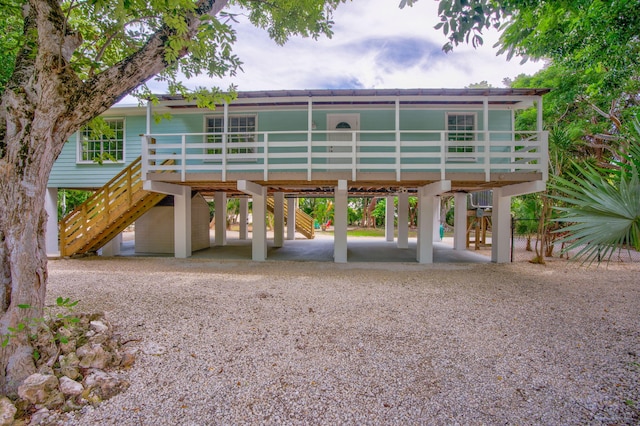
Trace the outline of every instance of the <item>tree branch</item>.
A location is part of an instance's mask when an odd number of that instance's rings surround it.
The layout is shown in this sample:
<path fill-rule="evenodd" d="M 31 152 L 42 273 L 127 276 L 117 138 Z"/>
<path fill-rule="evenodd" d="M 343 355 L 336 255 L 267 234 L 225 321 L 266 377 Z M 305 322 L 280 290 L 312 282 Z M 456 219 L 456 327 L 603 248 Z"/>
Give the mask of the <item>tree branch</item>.
<path fill-rule="evenodd" d="M 169 48 L 166 44 L 167 38 L 176 32 L 167 26 L 163 25 L 160 29 L 153 34 L 142 48 L 133 54 L 87 81 L 69 102 L 69 111 L 74 117 L 75 126 L 80 126 L 86 123 L 89 117 L 93 117 L 103 112 L 121 99 L 141 84 L 171 65 L 165 61 L 165 54 Z M 188 27 L 187 38 L 191 39 L 195 36 L 201 23 L 201 17 L 206 15 L 215 16 L 227 5 L 228 0 L 200 0 L 194 13 L 190 13 L 185 17 Z M 188 54 L 188 50 L 184 49 L 177 56 L 181 58 Z"/>

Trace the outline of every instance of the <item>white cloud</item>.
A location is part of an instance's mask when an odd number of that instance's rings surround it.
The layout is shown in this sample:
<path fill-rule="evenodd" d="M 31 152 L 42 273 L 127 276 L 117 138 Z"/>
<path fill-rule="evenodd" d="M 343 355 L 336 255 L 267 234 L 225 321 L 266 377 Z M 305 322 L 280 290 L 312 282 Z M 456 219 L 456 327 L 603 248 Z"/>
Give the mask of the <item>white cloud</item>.
<path fill-rule="evenodd" d="M 332 39 L 324 38 L 316 40 L 293 37 L 285 46 L 279 46 L 269 39 L 265 31 L 255 28 L 241 15 L 239 24 L 234 24 L 239 37 L 233 49 L 243 62 L 244 71 L 233 77 L 213 80 L 203 77 L 190 80 L 188 86 L 219 86 L 224 88 L 233 82 L 241 90 L 317 89 L 330 88 L 460 88 L 485 79 L 495 87 L 502 87 L 502 80 L 506 77 L 512 78 L 521 73 L 532 74 L 542 67 L 542 63 L 519 64 L 518 57 L 508 62 L 504 56 L 496 56 L 496 49 L 492 48 L 498 37 L 496 32 L 485 33 L 485 43 L 478 50 L 466 45 L 457 46 L 453 52 L 445 55 L 440 48 L 447 41 L 441 31 L 433 28 L 438 23 L 437 11 L 438 1 L 420 0 L 412 7 L 398 8 L 399 0 L 356 0 L 339 6 L 334 16 L 334 35 Z M 154 85 L 153 89 L 162 92 L 164 88 Z"/>

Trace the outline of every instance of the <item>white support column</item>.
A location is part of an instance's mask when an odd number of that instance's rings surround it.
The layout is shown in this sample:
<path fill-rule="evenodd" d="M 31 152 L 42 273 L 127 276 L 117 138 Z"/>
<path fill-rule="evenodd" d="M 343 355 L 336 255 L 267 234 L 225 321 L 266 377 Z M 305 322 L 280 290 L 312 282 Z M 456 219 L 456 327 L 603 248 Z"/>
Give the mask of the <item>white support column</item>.
<path fill-rule="evenodd" d="M 311 182 L 312 176 L 312 152 L 313 130 L 314 130 L 313 125 L 313 102 L 311 97 L 308 98 L 307 113 L 308 124 L 307 129 L 307 180 Z"/>
<path fill-rule="evenodd" d="M 394 204 L 395 196 L 386 196 L 385 219 L 385 233 L 386 241 L 393 242 L 395 237 L 394 233 L 395 231 L 395 208 Z"/>
<path fill-rule="evenodd" d="M 146 133 L 147 135 L 151 134 L 152 117 L 153 115 L 152 111 L 152 107 L 153 105 L 151 101 L 147 101 L 146 110 Z"/>
<path fill-rule="evenodd" d="M 334 192 L 334 263 L 347 263 L 347 209 L 348 201 L 347 184 L 347 180 L 339 180 Z"/>
<path fill-rule="evenodd" d="M 282 247 L 284 244 L 284 203 L 285 201 L 283 192 L 275 192 L 274 195 L 274 247 Z"/>
<path fill-rule="evenodd" d="M 493 193 L 492 218 L 492 252 L 491 261 L 497 263 L 506 263 L 510 262 L 510 230 L 511 218 L 510 214 L 511 196 L 504 196 L 503 192 L 501 188 L 494 188 Z"/>
<path fill-rule="evenodd" d="M 501 263 L 506 263 L 510 262 L 510 235 L 511 218 L 510 209 L 512 196 L 521 195 L 538 192 L 543 192 L 546 188 L 546 183 L 543 181 L 534 181 L 510 185 L 500 188 L 493 188 L 493 194 L 492 217 L 492 262 Z"/>
<path fill-rule="evenodd" d="M 441 199 L 437 195 L 433 207 L 433 212 L 432 216 L 433 220 L 432 227 L 433 225 L 433 242 L 440 242 L 440 207 Z"/>
<path fill-rule="evenodd" d="M 396 181 L 401 182 L 401 143 L 400 120 L 400 102 L 399 97 L 396 97 L 395 102 L 395 149 L 396 177 Z"/>
<path fill-rule="evenodd" d="M 176 258 L 186 258 L 190 257 L 192 253 L 191 234 L 191 187 L 187 186 L 180 186 L 180 195 L 174 195 L 174 250 Z"/>
<path fill-rule="evenodd" d="M 287 240 L 295 240 L 296 220 L 296 211 L 298 207 L 298 197 L 294 198 L 289 198 L 286 200 L 287 204 L 287 237 L 286 235 Z"/>
<path fill-rule="evenodd" d="M 433 263 L 433 228 L 432 223 L 429 218 L 433 211 L 433 207 L 435 203 L 435 196 L 425 194 L 419 191 L 418 196 L 418 226 L 417 249 L 416 258 L 418 263 L 425 264 Z"/>
<path fill-rule="evenodd" d="M 397 247 L 403 249 L 408 248 L 408 228 L 409 198 L 409 194 L 406 192 L 402 192 L 398 194 L 398 230 Z"/>
<path fill-rule="evenodd" d="M 491 146 L 490 142 L 489 125 L 489 102 L 488 97 L 483 97 L 483 136 L 484 154 L 485 176 L 485 181 L 490 181 L 491 164 L 490 163 L 490 152 Z"/>
<path fill-rule="evenodd" d="M 45 209 L 48 216 L 46 228 L 46 233 L 45 237 L 46 241 L 46 248 L 47 256 L 55 257 L 60 256 L 59 244 L 58 243 L 59 238 L 58 223 L 58 211 L 57 206 L 58 188 L 47 188 L 45 195 Z"/>
<path fill-rule="evenodd" d="M 467 193 L 459 192 L 454 194 L 454 250 L 465 250 L 466 248 L 467 213 Z"/>
<path fill-rule="evenodd" d="M 239 240 L 248 240 L 248 205 L 249 199 L 246 197 L 241 197 L 239 200 L 239 217 L 240 215 L 239 222 L 240 220 L 239 227 Z"/>
<path fill-rule="evenodd" d="M 227 218 L 226 214 L 227 208 L 227 197 L 225 192 L 221 191 L 217 191 L 214 196 L 215 212 L 215 223 L 214 246 L 226 246 L 226 222 Z"/>
<path fill-rule="evenodd" d="M 252 244 L 252 259 L 255 261 L 265 261 L 267 257 L 266 219 L 267 205 L 267 188 L 246 180 L 239 180 L 237 183 L 238 190 L 252 196 L 253 200 L 253 208 L 252 215 L 253 221 Z"/>
<path fill-rule="evenodd" d="M 143 188 L 144 190 L 172 195 L 174 196 L 174 256 L 177 258 L 186 258 L 191 256 L 191 216 L 191 187 L 163 182 L 153 181 L 143 181 Z"/>
<path fill-rule="evenodd" d="M 433 220 L 429 216 L 433 215 L 434 207 L 437 203 L 438 195 L 451 190 L 451 181 L 439 181 L 422 187 L 418 189 L 418 236 L 416 257 L 418 262 L 422 264 L 428 264 L 433 263 L 433 245 L 434 233 Z"/>
<path fill-rule="evenodd" d="M 537 96 L 536 99 L 537 117 L 536 124 L 536 128 L 537 132 L 542 132 L 543 130 L 543 105 L 542 96 Z"/>

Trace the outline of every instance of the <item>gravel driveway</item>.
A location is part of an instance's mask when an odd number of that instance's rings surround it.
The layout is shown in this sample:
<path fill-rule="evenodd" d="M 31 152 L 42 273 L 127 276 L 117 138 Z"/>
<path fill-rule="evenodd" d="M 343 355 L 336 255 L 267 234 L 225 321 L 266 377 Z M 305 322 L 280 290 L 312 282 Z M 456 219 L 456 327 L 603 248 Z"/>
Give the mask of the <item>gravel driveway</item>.
<path fill-rule="evenodd" d="M 68 415 L 67 425 L 338 424 L 640 424 L 640 264 L 585 268 L 559 260 L 543 265 L 522 264 L 337 264 L 309 262 L 263 262 L 160 258 L 89 258 L 50 261 L 49 299 L 61 296 L 80 299 L 79 310 L 87 312 L 104 311 L 124 339 L 139 339 L 140 352 L 133 368 L 124 373 L 131 384 L 129 390 L 77 416 Z"/>

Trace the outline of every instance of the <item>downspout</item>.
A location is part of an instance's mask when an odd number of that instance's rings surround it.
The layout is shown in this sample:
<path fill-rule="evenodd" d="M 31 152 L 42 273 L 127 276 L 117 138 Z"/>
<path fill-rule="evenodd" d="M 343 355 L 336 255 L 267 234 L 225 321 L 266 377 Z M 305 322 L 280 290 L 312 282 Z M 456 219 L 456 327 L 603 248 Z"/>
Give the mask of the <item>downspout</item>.
<path fill-rule="evenodd" d="M 146 109 L 146 134 L 149 135 L 151 134 L 151 130 L 152 110 L 152 103 L 149 99 L 147 102 Z"/>
<path fill-rule="evenodd" d="M 307 180 L 311 182 L 312 176 L 312 154 L 313 120 L 312 115 L 313 111 L 312 104 L 312 97 L 309 97 L 308 100 L 307 113 L 308 113 L 307 136 L 308 141 L 307 142 L 307 154 L 308 156 L 307 161 Z"/>
<path fill-rule="evenodd" d="M 396 166 L 396 181 L 400 182 L 401 178 L 401 145 L 400 141 L 401 137 L 400 132 L 400 101 L 399 97 L 396 97 L 395 104 L 395 134 Z"/>
<path fill-rule="evenodd" d="M 490 151 L 489 124 L 489 99 L 486 95 L 483 99 L 483 120 L 484 140 L 484 144 L 485 154 L 484 159 L 485 177 L 485 181 L 488 182 L 490 181 Z"/>

